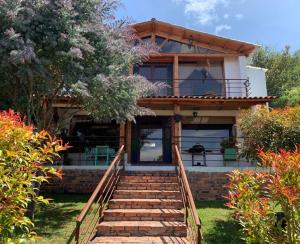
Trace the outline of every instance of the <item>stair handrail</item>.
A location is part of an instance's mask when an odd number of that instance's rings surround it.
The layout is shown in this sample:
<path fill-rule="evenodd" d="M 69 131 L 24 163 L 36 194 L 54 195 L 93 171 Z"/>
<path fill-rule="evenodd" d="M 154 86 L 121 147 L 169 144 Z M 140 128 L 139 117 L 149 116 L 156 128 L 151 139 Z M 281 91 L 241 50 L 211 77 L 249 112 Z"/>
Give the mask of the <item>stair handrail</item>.
<path fill-rule="evenodd" d="M 184 166 L 181 157 L 179 149 L 177 145 L 175 145 L 175 155 L 177 160 L 178 168 L 178 175 L 180 186 L 182 192 L 185 210 L 186 210 L 185 217 L 185 221 L 188 226 L 189 229 L 190 227 L 190 236 L 192 237 L 192 241 L 197 244 L 201 243 L 201 242 L 203 238 L 201 228 L 201 222 L 199 216 L 198 216 L 195 204 L 190 187 L 186 174 Z M 188 221 L 189 215 L 188 211 L 190 207 L 190 209 L 194 226 L 189 226 Z M 193 228 L 195 231 L 195 236 L 193 236 Z"/>
<path fill-rule="evenodd" d="M 97 224 L 99 219 L 102 217 L 102 213 L 104 209 L 103 203 L 109 200 L 115 187 L 117 182 L 118 182 L 119 178 L 118 179 L 120 169 L 116 166 L 120 166 L 121 163 L 123 163 L 123 170 L 124 168 L 124 162 L 123 158 L 124 150 L 124 145 L 121 146 L 111 163 L 92 194 L 80 213 L 76 219 L 76 226 L 72 232 L 67 242 L 68 243 L 72 243 L 74 239 L 76 244 L 84 242 L 84 241 L 80 242 L 80 229 L 83 222 L 87 216 L 89 211 L 90 211 L 92 206 L 95 201 L 99 205 L 96 210 L 99 214 L 98 218 L 96 219 L 95 224 Z M 95 226 L 93 226 L 92 231 L 83 234 L 88 235 L 88 240 L 87 238 L 86 243 L 89 241 L 93 233 L 91 233 L 95 230 Z M 94 221 L 94 219 L 91 220 Z M 88 228 L 89 229 L 90 225 Z"/>

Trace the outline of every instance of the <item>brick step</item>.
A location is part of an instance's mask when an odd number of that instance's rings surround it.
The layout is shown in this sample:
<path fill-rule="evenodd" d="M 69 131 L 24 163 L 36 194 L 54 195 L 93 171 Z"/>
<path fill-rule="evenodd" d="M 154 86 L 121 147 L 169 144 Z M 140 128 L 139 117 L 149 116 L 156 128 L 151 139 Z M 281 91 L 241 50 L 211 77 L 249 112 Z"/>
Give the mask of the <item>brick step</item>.
<path fill-rule="evenodd" d="M 122 237 L 110 237 L 104 236 L 106 237 L 96 237 L 92 242 L 92 244 L 188 244 L 190 243 L 187 238 L 183 237 L 178 237 L 162 236 L 156 237 L 148 236 L 138 237 L 140 236 Z"/>
<path fill-rule="evenodd" d="M 107 208 L 114 209 L 119 209 L 117 208 L 124 209 L 174 209 L 182 209 L 183 205 L 181 200 L 173 199 L 111 199 L 109 202 L 109 207 Z"/>
<path fill-rule="evenodd" d="M 176 172 L 174 171 L 127 171 L 123 174 L 127 175 L 136 176 L 171 176 L 175 177 L 176 176 Z"/>
<path fill-rule="evenodd" d="M 172 209 L 108 209 L 104 211 L 104 221 L 159 221 L 169 221 L 184 222 L 184 213 L 182 210 Z"/>
<path fill-rule="evenodd" d="M 187 228 L 184 222 L 179 222 L 155 221 L 109 221 L 109 222 L 105 221 L 100 223 L 97 227 L 97 236 L 168 236 L 187 237 Z"/>
<path fill-rule="evenodd" d="M 176 177 L 174 176 L 142 176 L 122 175 L 120 179 L 120 183 L 124 182 L 139 183 L 176 183 L 178 182 Z"/>
<path fill-rule="evenodd" d="M 119 182 L 117 188 L 119 190 L 178 190 L 179 188 L 179 187 L 178 183 L 140 183 L 124 182 Z"/>
<path fill-rule="evenodd" d="M 163 199 L 163 198 L 168 199 L 181 199 L 181 195 L 180 191 L 175 191 L 157 190 L 116 190 L 114 193 L 113 198 L 116 199 L 126 199 L 130 198 L 141 199 L 154 199 L 158 198 Z"/>

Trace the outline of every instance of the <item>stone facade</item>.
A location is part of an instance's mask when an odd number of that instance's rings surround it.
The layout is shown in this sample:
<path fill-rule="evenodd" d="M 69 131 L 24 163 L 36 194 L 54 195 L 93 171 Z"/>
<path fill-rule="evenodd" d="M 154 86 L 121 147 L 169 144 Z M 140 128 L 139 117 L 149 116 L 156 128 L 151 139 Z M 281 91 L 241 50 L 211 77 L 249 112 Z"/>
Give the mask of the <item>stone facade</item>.
<path fill-rule="evenodd" d="M 190 185 L 191 189 L 194 199 L 199 200 L 224 200 L 223 196 L 227 195 L 227 189 L 223 186 L 229 181 L 229 177 L 226 175 L 230 172 L 191 172 L 187 171 L 187 175 Z"/>
<path fill-rule="evenodd" d="M 63 171 L 64 176 L 62 180 L 57 178 L 50 180 L 50 183 L 46 183 L 42 186 L 42 190 L 47 192 L 58 193 L 77 193 L 88 194 L 92 193 L 95 188 L 103 175 L 105 171 L 97 169 L 68 169 Z M 193 196 L 197 200 L 222 200 L 223 196 L 227 194 L 227 190 L 224 186 L 228 181 L 228 172 L 197 172 L 187 171 L 187 176 L 189 181 Z"/>
<path fill-rule="evenodd" d="M 104 170 L 94 169 L 68 169 L 63 171 L 63 175 L 62 180 L 56 177 L 50 179 L 49 183 L 44 183 L 42 186 L 42 191 L 46 192 L 55 193 L 76 193 L 83 194 L 92 193 L 101 179 L 105 172 Z"/>

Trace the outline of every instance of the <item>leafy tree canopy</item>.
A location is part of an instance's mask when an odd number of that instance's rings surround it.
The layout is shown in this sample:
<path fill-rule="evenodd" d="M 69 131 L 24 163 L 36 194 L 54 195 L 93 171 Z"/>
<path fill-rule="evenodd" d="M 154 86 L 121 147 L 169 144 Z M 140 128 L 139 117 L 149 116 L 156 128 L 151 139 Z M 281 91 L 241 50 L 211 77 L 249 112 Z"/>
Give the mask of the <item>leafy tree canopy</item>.
<path fill-rule="evenodd" d="M 1 84 L 0 91 L 1 100 L 6 102 L 1 105 L 12 107 L 27 115 L 29 122 L 34 122 L 39 128 L 49 129 L 53 119 L 52 105 L 55 98 L 62 95 L 71 95 L 75 100 L 76 104 L 91 113 L 91 115 L 99 119 L 108 118 L 120 121 L 126 119 L 133 120 L 136 115 L 144 114 L 150 112 L 136 105 L 137 99 L 144 95 L 152 94 L 161 85 L 151 83 L 139 76 L 129 75 L 129 70 L 132 65 L 140 63 L 148 57 L 149 53 L 156 50 L 151 44 L 138 42 L 136 37 L 127 20 L 115 20 L 114 13 L 120 3 L 114 0 L 1 0 L 0 4 L 0 74 Z"/>
<path fill-rule="evenodd" d="M 277 108 L 278 109 L 273 109 L 269 112 L 268 108 L 264 107 L 256 109 L 251 109 L 242 111 L 238 119 L 238 125 L 245 137 L 245 141 L 242 146 L 242 154 L 248 158 L 256 158 L 258 149 L 269 151 L 277 152 L 281 149 L 290 150 L 294 150 L 296 145 L 300 144 L 300 105 L 293 107 L 287 107 L 283 109 Z"/>
<path fill-rule="evenodd" d="M 290 49 L 287 45 L 283 51 L 279 52 L 275 51 L 268 47 L 262 47 L 257 50 L 253 55 L 250 61 L 251 65 L 267 69 L 266 75 L 267 83 L 268 94 L 276 96 L 282 96 L 282 99 L 277 100 L 272 103 L 273 106 L 277 106 L 294 105 L 299 104 L 300 100 L 296 95 L 300 93 L 298 88 L 300 85 L 300 50 L 292 54 L 290 53 Z"/>

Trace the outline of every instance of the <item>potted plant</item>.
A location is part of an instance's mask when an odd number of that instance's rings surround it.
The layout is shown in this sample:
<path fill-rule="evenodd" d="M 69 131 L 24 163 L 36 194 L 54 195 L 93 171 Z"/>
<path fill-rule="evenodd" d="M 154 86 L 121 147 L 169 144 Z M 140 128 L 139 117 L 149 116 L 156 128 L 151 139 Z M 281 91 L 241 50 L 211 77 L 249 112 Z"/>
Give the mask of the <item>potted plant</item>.
<path fill-rule="evenodd" d="M 237 145 L 236 139 L 232 137 L 231 137 L 223 140 L 220 144 L 221 148 L 221 152 L 223 155 L 224 162 L 225 161 L 236 161 L 237 159 L 238 149 L 236 143 Z"/>

